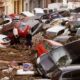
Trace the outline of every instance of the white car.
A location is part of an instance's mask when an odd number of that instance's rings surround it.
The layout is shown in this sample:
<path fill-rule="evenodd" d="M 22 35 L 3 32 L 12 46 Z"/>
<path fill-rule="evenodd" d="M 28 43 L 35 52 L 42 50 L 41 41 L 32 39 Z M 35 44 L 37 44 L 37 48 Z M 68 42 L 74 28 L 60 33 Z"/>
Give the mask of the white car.
<path fill-rule="evenodd" d="M 10 40 L 6 35 L 0 34 L 0 48 L 5 48 L 10 45 Z"/>
<path fill-rule="evenodd" d="M 53 26 L 50 28 L 46 30 L 46 34 L 56 36 L 62 31 L 63 32 L 65 28 L 65 26 L 60 25 L 56 25 L 54 26 Z"/>

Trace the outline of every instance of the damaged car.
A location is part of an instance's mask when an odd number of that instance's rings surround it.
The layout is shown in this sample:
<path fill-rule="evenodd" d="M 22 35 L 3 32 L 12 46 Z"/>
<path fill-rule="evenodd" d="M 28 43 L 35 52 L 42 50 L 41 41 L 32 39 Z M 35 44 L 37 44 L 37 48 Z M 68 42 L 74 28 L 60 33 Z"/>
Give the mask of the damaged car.
<path fill-rule="evenodd" d="M 10 44 L 10 40 L 6 35 L 0 34 L 0 48 L 5 48 L 9 46 Z"/>
<path fill-rule="evenodd" d="M 23 38 L 25 38 L 25 36 L 27 32 L 27 26 L 30 26 L 31 27 L 32 35 L 34 35 L 38 32 L 39 32 L 43 25 L 39 20 L 32 19 L 28 19 L 25 17 L 21 17 L 25 19 L 20 19 L 17 21 L 12 21 L 12 22 L 9 27 L 10 28 L 7 27 L 1 30 L 1 33 L 7 35 L 11 40 L 13 37 L 13 29 L 15 25 L 16 25 L 19 32 L 19 36 Z"/>
<path fill-rule="evenodd" d="M 80 62 L 79 58 L 80 56 L 80 52 L 79 54 L 80 50 L 80 40 L 75 40 L 77 41 L 74 41 L 63 46 L 59 47 L 55 49 L 53 49 L 49 52 L 46 54 L 44 54 L 39 57 L 38 56 L 37 63 L 37 70 L 40 75 L 43 76 L 47 77 L 51 79 L 52 77 L 52 80 L 65 80 L 65 79 L 61 79 L 63 74 L 66 75 L 64 74 L 68 74 L 68 72 L 75 72 L 79 70 L 80 70 L 80 65 L 78 66 L 77 66 Z M 77 80 L 77 78 L 75 79 L 75 78 L 74 76 L 74 79 L 73 80 L 76 80 Z M 72 65 L 73 63 L 74 65 L 75 66 Z M 69 79 L 70 80 L 71 80 L 73 79 Z M 76 77 L 76 74 L 76 73 L 75 74 Z M 80 74 L 80 71 L 79 72 Z M 59 79 L 56 79 L 57 78 Z M 67 79 L 66 77 L 67 80 L 69 80 Z"/>

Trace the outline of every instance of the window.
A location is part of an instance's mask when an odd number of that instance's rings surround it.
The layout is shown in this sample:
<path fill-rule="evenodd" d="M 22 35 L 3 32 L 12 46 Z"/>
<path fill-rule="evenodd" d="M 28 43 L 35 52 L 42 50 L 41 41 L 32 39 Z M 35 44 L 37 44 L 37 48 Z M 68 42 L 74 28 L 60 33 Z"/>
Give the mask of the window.
<path fill-rule="evenodd" d="M 17 1 L 14 1 L 14 13 L 18 13 L 17 14 L 19 13 L 19 7 L 20 9 L 19 4 L 21 2 Z"/>
<path fill-rule="evenodd" d="M 58 0 L 58 2 L 63 2 L 63 0 Z"/>
<path fill-rule="evenodd" d="M 52 3 L 56 2 L 56 0 L 51 0 L 51 4 Z"/>
<path fill-rule="evenodd" d="M 63 2 L 63 0 L 51 0 L 51 3 L 58 2 Z"/>

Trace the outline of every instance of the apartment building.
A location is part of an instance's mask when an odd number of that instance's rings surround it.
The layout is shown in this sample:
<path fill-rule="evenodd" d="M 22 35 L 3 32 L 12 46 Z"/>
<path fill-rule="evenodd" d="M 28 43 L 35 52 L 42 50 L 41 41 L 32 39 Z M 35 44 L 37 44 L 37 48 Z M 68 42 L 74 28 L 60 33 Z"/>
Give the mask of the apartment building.
<path fill-rule="evenodd" d="M 35 8 L 38 7 L 43 8 L 47 8 L 48 6 L 48 4 L 56 2 L 62 2 L 62 0 L 25 0 L 24 3 L 24 10 L 28 10 L 31 11 Z"/>
<path fill-rule="evenodd" d="M 18 14 L 24 10 L 24 0 L 4 0 L 5 12 L 5 14 L 10 14 L 14 13 Z"/>
<path fill-rule="evenodd" d="M 34 8 L 39 8 L 37 7 L 44 8 L 46 6 L 44 4 L 46 0 L 25 0 L 24 3 L 24 11 L 28 11 L 26 10 L 31 11 L 33 11 Z"/>
<path fill-rule="evenodd" d="M 59 2 L 64 3 L 69 5 L 67 6 L 72 5 L 73 8 L 73 6 L 76 7 L 80 6 L 80 0 L 0 0 L 0 15 L 2 11 L 3 12 L 4 10 L 5 14 L 17 13 L 16 14 L 22 13 L 20 12 L 24 11 L 28 11 L 26 10 L 30 11 L 34 11 L 32 10 L 37 7 L 43 8 L 47 8 L 48 6 L 48 4 L 53 3 Z"/>
<path fill-rule="evenodd" d="M 4 0 L 0 0 L 0 15 L 4 12 L 5 8 L 4 4 Z"/>

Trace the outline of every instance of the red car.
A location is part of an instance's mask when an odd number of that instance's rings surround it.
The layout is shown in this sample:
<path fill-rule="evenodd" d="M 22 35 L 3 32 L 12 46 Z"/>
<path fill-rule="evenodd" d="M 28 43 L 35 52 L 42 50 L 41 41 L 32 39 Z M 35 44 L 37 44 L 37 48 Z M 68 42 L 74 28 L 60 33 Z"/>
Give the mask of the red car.
<path fill-rule="evenodd" d="M 24 19 L 24 20 L 13 21 L 10 26 L 9 28 L 3 28 L 1 32 L 4 34 L 8 35 L 9 38 L 13 38 L 13 29 L 16 24 L 16 26 L 19 32 L 20 37 L 21 37 L 25 38 L 28 30 L 31 29 L 32 33 L 32 35 L 36 34 L 41 28 L 42 27 L 42 23 L 41 23 L 37 20 L 31 19 L 27 19 L 29 20 Z"/>

